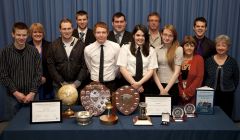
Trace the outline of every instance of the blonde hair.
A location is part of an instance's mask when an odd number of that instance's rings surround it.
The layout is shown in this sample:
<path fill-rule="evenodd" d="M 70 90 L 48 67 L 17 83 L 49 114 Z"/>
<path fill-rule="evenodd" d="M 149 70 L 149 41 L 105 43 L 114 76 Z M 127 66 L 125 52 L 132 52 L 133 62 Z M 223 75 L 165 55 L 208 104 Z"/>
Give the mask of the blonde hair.
<path fill-rule="evenodd" d="M 32 35 L 33 31 L 36 30 L 43 33 L 43 37 L 45 35 L 45 31 L 43 25 L 40 23 L 33 23 L 30 27 L 29 32 L 30 30 L 30 35 Z"/>
<path fill-rule="evenodd" d="M 221 41 L 223 41 L 227 44 L 228 48 L 231 44 L 231 41 L 229 36 L 223 34 L 221 35 L 220 35 L 215 38 L 215 42 L 216 44 Z"/>
<path fill-rule="evenodd" d="M 174 72 L 174 64 L 175 52 L 177 48 L 178 46 L 179 48 L 179 43 L 177 39 L 177 32 L 174 26 L 170 24 L 167 25 L 166 24 L 162 30 L 162 34 L 164 30 L 167 29 L 171 31 L 173 35 L 173 40 L 172 45 L 168 48 L 166 56 L 167 58 L 168 64 L 172 71 L 173 70 Z"/>

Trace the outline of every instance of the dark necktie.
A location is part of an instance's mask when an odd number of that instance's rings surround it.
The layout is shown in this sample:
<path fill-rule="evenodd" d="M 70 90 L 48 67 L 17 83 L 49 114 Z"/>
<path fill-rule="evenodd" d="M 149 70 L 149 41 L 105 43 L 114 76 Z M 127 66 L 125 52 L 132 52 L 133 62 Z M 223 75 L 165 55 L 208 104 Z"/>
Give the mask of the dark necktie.
<path fill-rule="evenodd" d="M 104 59 L 104 50 L 103 49 L 104 45 L 99 46 L 101 47 L 100 56 L 100 61 L 99 74 L 99 81 L 102 82 L 103 82 L 103 73 Z"/>
<path fill-rule="evenodd" d="M 199 40 L 197 46 L 197 54 L 202 55 L 203 53 L 203 49 L 201 45 L 201 42 L 203 41 Z"/>
<path fill-rule="evenodd" d="M 143 73 L 143 64 L 142 60 L 141 51 L 140 52 L 141 48 L 139 46 L 137 51 L 136 58 L 136 71 L 135 80 L 138 81 L 142 79 Z"/>
<path fill-rule="evenodd" d="M 81 32 L 79 34 L 79 38 L 83 43 L 84 41 L 84 37 L 85 33 Z"/>
<path fill-rule="evenodd" d="M 121 34 L 117 33 L 119 34 L 115 34 L 115 38 L 118 44 L 122 43 L 120 42 L 120 38 Z"/>

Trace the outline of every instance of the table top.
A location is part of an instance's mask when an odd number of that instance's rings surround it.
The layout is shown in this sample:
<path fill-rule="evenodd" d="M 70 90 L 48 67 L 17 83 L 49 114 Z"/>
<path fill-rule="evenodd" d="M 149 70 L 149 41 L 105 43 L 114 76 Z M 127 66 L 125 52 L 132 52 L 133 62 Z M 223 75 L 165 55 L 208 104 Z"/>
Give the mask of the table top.
<path fill-rule="evenodd" d="M 215 107 L 214 115 L 198 115 L 197 118 L 189 118 L 184 122 L 172 122 L 167 126 L 161 125 L 161 117 L 159 116 L 151 117 L 153 125 L 151 126 L 134 126 L 132 120 L 138 114 L 136 113 L 129 116 L 125 116 L 121 114 L 118 114 L 119 119 L 117 124 L 113 125 L 104 125 L 99 121 L 99 117 L 92 117 L 92 123 L 86 126 L 82 126 L 77 124 L 75 118 L 65 119 L 60 123 L 34 124 L 30 124 L 30 115 L 29 108 L 22 108 L 12 121 L 10 122 L 8 127 L 4 130 L 2 136 L 3 140 L 8 139 L 13 139 L 25 135 L 24 137 L 28 135 L 37 139 L 43 136 L 47 139 L 51 137 L 62 139 L 65 137 L 73 139 L 80 137 L 86 137 L 90 139 L 94 139 L 99 138 L 99 134 L 107 139 L 120 139 L 124 138 L 143 139 L 152 139 L 157 137 L 174 139 L 176 138 L 189 139 L 196 138 L 200 139 L 207 136 L 210 139 L 215 138 L 226 139 L 233 139 L 240 138 L 240 130 L 227 116 L 219 107 Z M 80 110 L 79 107 L 75 107 L 75 110 Z"/>

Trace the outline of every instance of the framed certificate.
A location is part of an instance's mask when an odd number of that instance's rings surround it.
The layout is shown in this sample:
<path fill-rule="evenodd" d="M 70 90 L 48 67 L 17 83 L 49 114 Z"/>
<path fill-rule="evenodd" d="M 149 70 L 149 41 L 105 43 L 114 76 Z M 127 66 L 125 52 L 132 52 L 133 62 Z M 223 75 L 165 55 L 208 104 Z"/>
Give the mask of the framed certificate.
<path fill-rule="evenodd" d="M 196 91 L 196 112 L 199 114 L 213 114 L 214 112 L 214 89 L 207 87 L 200 87 L 202 88 L 197 88 Z"/>
<path fill-rule="evenodd" d="M 171 97 L 169 96 L 159 96 L 155 97 L 145 97 L 145 101 L 147 105 L 147 113 L 145 114 L 149 115 L 153 115 L 151 116 L 157 115 L 161 116 L 164 113 L 169 113 L 171 116 Z"/>
<path fill-rule="evenodd" d="M 62 122 L 62 118 L 61 113 L 62 115 L 61 101 L 57 100 L 53 101 L 34 101 L 31 103 L 30 114 L 30 123 L 57 123 Z"/>

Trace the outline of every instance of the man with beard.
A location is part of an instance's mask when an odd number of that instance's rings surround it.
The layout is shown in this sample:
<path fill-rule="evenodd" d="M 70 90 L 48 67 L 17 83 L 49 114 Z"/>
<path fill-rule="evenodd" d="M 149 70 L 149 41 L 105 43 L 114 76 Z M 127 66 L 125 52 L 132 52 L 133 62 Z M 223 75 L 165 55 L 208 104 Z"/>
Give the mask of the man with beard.
<path fill-rule="evenodd" d="M 201 55 L 204 59 L 205 60 L 209 57 L 216 53 L 215 46 L 214 42 L 206 37 L 205 34 L 207 30 L 207 22 L 205 18 L 203 17 L 197 17 L 194 21 L 194 25 L 193 29 L 195 33 L 195 34 L 194 38 L 197 43 L 197 54 Z"/>

